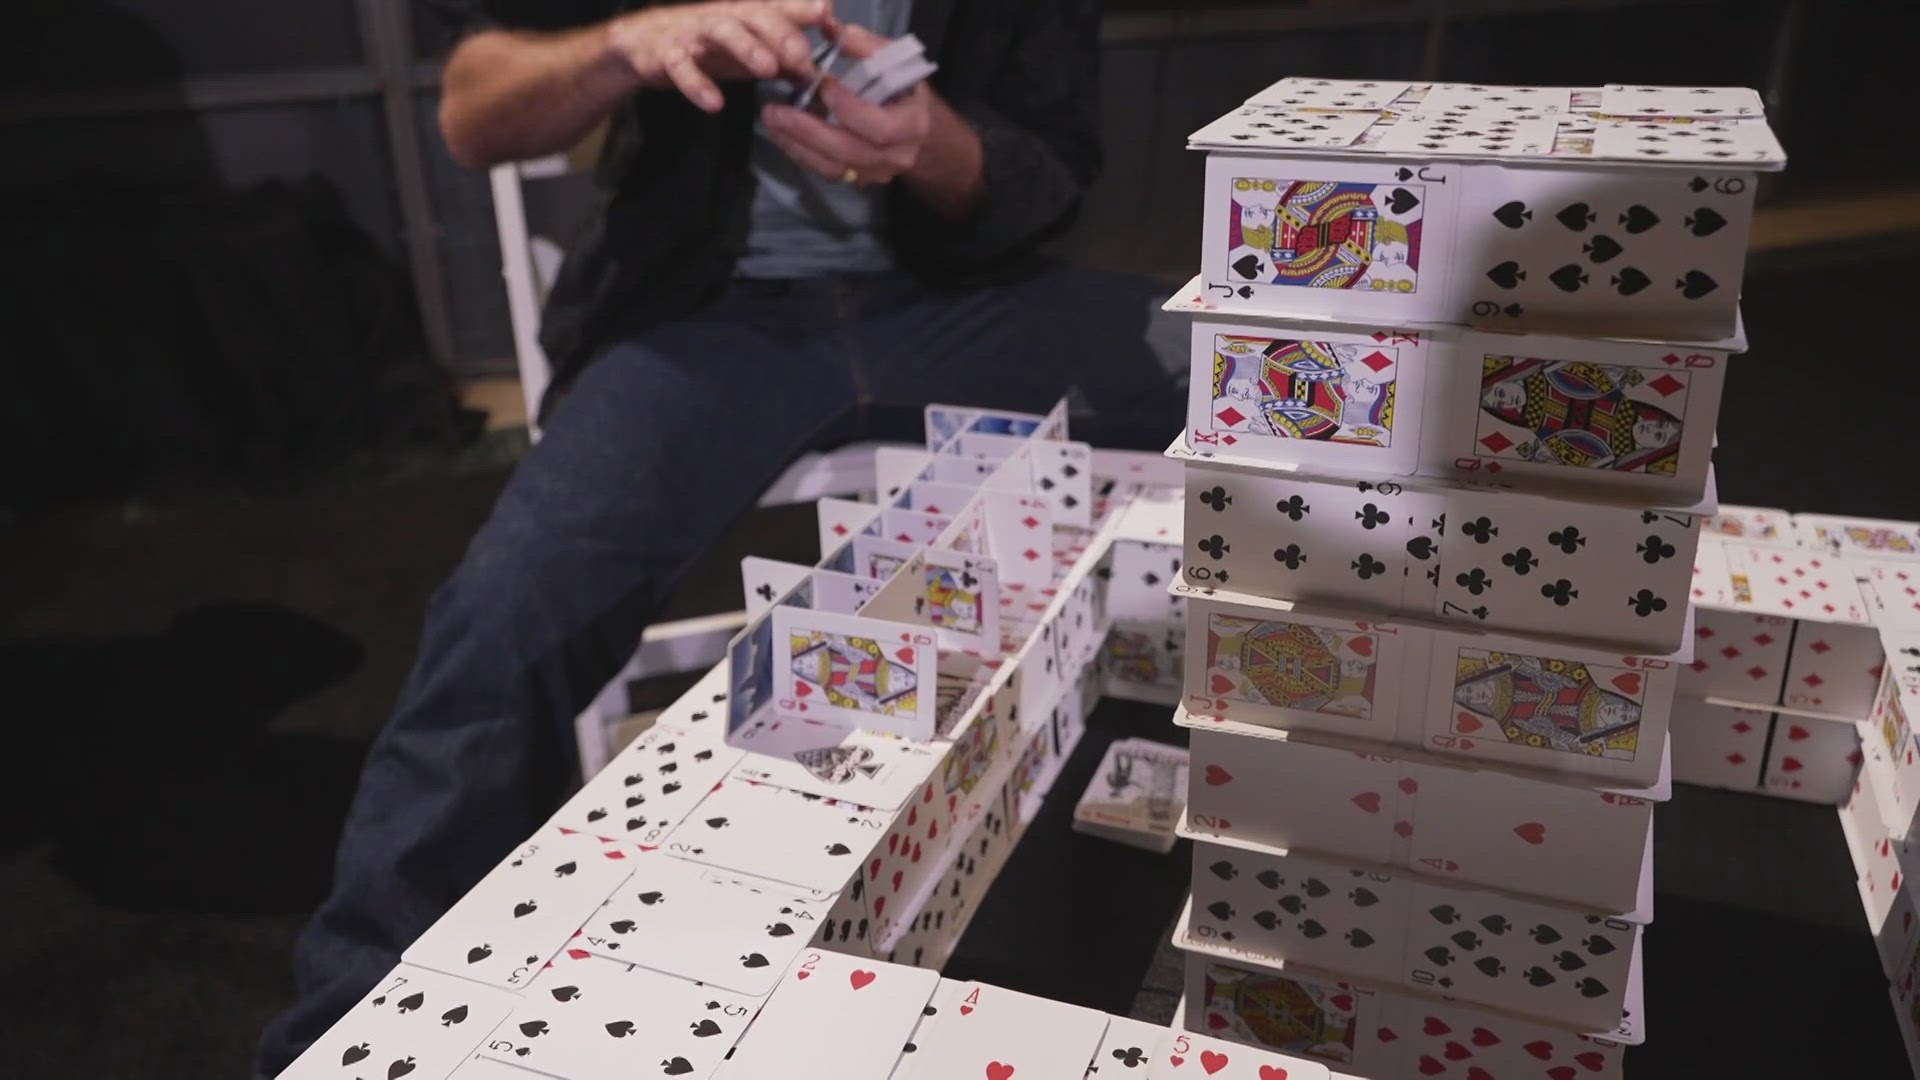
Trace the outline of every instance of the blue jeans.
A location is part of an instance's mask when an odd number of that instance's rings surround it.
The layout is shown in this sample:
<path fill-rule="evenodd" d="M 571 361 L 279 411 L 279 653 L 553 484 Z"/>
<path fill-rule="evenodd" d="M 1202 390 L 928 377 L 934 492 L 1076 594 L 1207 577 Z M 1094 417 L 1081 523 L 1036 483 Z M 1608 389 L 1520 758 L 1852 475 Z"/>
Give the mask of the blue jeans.
<path fill-rule="evenodd" d="M 300 999 L 265 1032 L 258 1061 L 263 1075 L 274 1076 L 358 1000 L 433 921 L 555 810 L 575 779 L 573 719 L 622 667 L 684 573 L 797 457 L 830 434 L 855 435 L 868 405 L 946 402 L 1042 412 L 1071 387 L 1094 413 L 1074 420 L 1079 438 L 1157 448 L 1179 428 L 1184 396 L 1142 340 L 1153 284 L 1058 268 L 1018 283 L 961 293 L 936 293 L 894 275 L 734 284 L 717 304 L 693 318 L 657 327 L 612 346 L 579 376 L 429 609 L 418 658 L 394 715 L 371 748 L 337 853 L 332 891 L 304 930 L 295 955 Z"/>

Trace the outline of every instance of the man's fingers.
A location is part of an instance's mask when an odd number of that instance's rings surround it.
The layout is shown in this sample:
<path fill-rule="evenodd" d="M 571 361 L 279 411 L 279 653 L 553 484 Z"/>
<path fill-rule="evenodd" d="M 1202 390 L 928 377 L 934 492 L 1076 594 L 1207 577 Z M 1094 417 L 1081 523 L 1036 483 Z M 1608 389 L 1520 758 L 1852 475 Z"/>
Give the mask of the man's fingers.
<path fill-rule="evenodd" d="M 803 26 L 823 25 L 833 22 L 831 6 L 826 0 L 765 0 L 759 3 L 739 5 L 743 8 L 750 8 L 765 11 L 782 17 L 795 24 Z"/>
<path fill-rule="evenodd" d="M 843 179 L 846 166 L 804 145 L 770 124 L 768 128 L 768 137 L 792 160 L 807 170 L 823 177 L 838 181 Z"/>
<path fill-rule="evenodd" d="M 820 93 L 838 125 L 878 145 L 888 145 L 901 141 L 911 134 L 913 120 L 902 112 L 868 102 L 852 92 L 836 79 L 829 78 L 823 82 Z"/>
<path fill-rule="evenodd" d="M 749 30 L 742 21 L 722 17 L 710 23 L 703 29 L 703 38 L 715 51 L 732 58 L 739 68 L 757 78 L 773 78 L 781 69 L 781 64 L 776 54 L 764 44 L 758 35 Z"/>
<path fill-rule="evenodd" d="M 796 29 L 793 24 L 771 11 L 760 7 L 751 7 L 741 11 L 740 20 L 779 59 L 782 70 L 790 74 L 810 78 L 814 72 L 811 47 L 806 37 Z"/>
<path fill-rule="evenodd" d="M 779 132 L 830 160 L 853 166 L 860 170 L 863 176 L 871 176 L 886 170 L 887 166 L 877 147 L 863 138 L 802 111 L 782 106 L 770 106 L 767 112 L 769 130 Z"/>
<path fill-rule="evenodd" d="M 662 65 L 669 78 L 680 92 L 695 106 L 709 113 L 717 113 L 723 107 L 724 99 L 718 87 L 700 68 L 691 53 L 683 48 L 674 51 L 663 58 Z"/>
<path fill-rule="evenodd" d="M 832 35 L 842 47 L 844 54 L 855 59 L 865 58 L 884 46 L 890 43 L 890 39 L 885 38 L 860 25 L 850 23 L 836 25 Z"/>

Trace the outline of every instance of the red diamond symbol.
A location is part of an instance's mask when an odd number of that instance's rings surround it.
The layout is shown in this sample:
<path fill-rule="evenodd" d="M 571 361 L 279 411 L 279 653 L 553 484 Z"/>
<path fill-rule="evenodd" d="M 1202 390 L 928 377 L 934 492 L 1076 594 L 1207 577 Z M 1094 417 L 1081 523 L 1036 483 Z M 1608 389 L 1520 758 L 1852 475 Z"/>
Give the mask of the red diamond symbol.
<path fill-rule="evenodd" d="M 1707 670 L 1709 666 L 1704 659 L 1697 659 L 1690 664 L 1691 669 L 1697 672 L 1702 672 Z"/>
<path fill-rule="evenodd" d="M 1711 627 L 1705 626 L 1699 626 L 1696 631 L 1696 637 L 1704 639 L 1714 636 L 1714 631 Z"/>
<path fill-rule="evenodd" d="M 1031 529 L 1036 527 L 1039 521 L 1030 515 L 1022 519 L 1021 523 L 1027 528 Z"/>
<path fill-rule="evenodd" d="M 1722 650 L 1723 657 L 1730 660 L 1740 655 L 1740 651 L 1737 647 L 1729 646 Z"/>
<path fill-rule="evenodd" d="M 837 535 L 845 535 L 848 531 L 846 526 L 843 524 L 834 524 L 832 531 Z"/>
<path fill-rule="evenodd" d="M 1738 733 L 1745 734 L 1751 730 L 1751 726 L 1746 721 L 1742 720 L 1732 724 L 1732 729 Z"/>
<path fill-rule="evenodd" d="M 1810 687 L 1816 687 L 1823 684 L 1823 680 L 1816 674 L 1808 674 L 1802 681 Z"/>
<path fill-rule="evenodd" d="M 1662 357 L 1662 361 L 1670 366 L 1678 364 L 1682 362 L 1682 358 L 1672 352 Z"/>
<path fill-rule="evenodd" d="M 1728 755 L 1727 760 L 1731 763 L 1737 765 L 1744 763 L 1745 759 L 1743 754 L 1736 753 Z"/>
<path fill-rule="evenodd" d="M 1481 444 L 1486 447 L 1492 452 L 1498 453 L 1503 451 L 1512 445 L 1512 441 L 1498 431 L 1480 440 Z"/>
<path fill-rule="evenodd" d="M 1030 561 L 1039 558 L 1039 553 L 1031 548 L 1023 551 L 1023 557 Z"/>
<path fill-rule="evenodd" d="M 1384 331 L 1375 331 L 1371 336 L 1378 342 L 1383 342 L 1387 340 L 1388 336 Z"/>
<path fill-rule="evenodd" d="M 1377 351 L 1359 361 L 1377 373 L 1394 363 L 1393 359 L 1386 356 L 1382 352 Z"/>
<path fill-rule="evenodd" d="M 1228 427 L 1237 425 L 1246 419 L 1245 415 L 1230 406 L 1216 414 L 1216 418 Z"/>
<path fill-rule="evenodd" d="M 1811 644 L 1809 648 L 1818 653 L 1824 653 L 1830 650 L 1831 646 L 1823 640 L 1818 640 Z"/>
<path fill-rule="evenodd" d="M 1756 680 L 1764 677 L 1768 674 L 1765 668 L 1756 666 L 1747 670 L 1749 677 Z"/>
<path fill-rule="evenodd" d="M 1685 388 L 1685 383 L 1670 374 L 1664 374 L 1648 383 L 1649 387 L 1659 392 L 1662 396 L 1666 396 Z"/>
<path fill-rule="evenodd" d="M 1769 634 L 1762 633 L 1753 639 L 1755 643 L 1763 646 L 1771 644 L 1772 639 Z"/>

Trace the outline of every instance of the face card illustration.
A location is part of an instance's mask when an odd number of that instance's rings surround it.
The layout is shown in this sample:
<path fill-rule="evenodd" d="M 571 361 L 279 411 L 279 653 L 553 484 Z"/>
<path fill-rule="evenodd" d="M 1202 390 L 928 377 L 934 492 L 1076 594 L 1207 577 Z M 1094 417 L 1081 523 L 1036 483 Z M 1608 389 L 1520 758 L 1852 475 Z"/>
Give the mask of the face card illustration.
<path fill-rule="evenodd" d="M 1462 227 L 1456 309 L 1477 323 L 1498 328 L 1531 327 L 1586 332 L 1715 341 L 1731 333 L 1752 208 L 1753 182 L 1741 174 L 1627 171 L 1511 170 L 1483 167 L 1482 180 L 1462 193 Z"/>
<path fill-rule="evenodd" d="M 1106 1031 L 1107 1015 L 1093 1010 L 976 983 L 950 1008 L 942 1008 L 936 1024 L 916 1035 L 909 1076 L 914 1080 L 1013 1080 L 1019 1077 L 1081 1077 Z"/>
<path fill-rule="evenodd" d="M 1189 1032 L 1173 1032 L 1162 1044 L 1154 1076 L 1178 1080 L 1212 1077 L 1216 1080 L 1325 1080 L 1330 1075 L 1325 1065 L 1304 1059 L 1262 1050 Z"/>
<path fill-rule="evenodd" d="M 1793 517 L 1784 510 L 1737 506 L 1721 503 L 1715 514 L 1703 520 L 1703 536 L 1715 536 L 1754 543 L 1799 546 L 1799 531 Z"/>
<path fill-rule="evenodd" d="M 1268 611 L 1193 596 L 1190 603 L 1187 709 L 1194 714 L 1220 716 L 1282 728 L 1299 727 L 1390 738 L 1398 715 L 1403 651 L 1399 627 Z"/>
<path fill-rule="evenodd" d="M 1282 960 L 1332 970 L 1364 979 L 1399 979 L 1410 889 L 1405 881 L 1390 874 L 1368 874 L 1298 856 L 1280 856 L 1207 843 L 1195 843 L 1191 932 L 1196 937 L 1226 941 L 1238 948 Z"/>
<path fill-rule="evenodd" d="M 1693 661 L 1678 673 L 1678 693 L 1697 698 L 1714 697 L 1760 705 L 1777 704 L 1795 636 L 1794 619 L 1774 615 L 1697 607 Z M 1715 546 L 1702 543 L 1702 553 Z"/>
<path fill-rule="evenodd" d="M 717 736 L 696 735 L 691 730 L 659 724 L 640 735 L 584 786 L 552 819 L 555 825 L 600 837 L 609 837 L 647 846 L 655 845 L 685 817 L 703 796 L 743 758 L 743 751 L 717 742 Z"/>
<path fill-rule="evenodd" d="M 481 1056 L 552 1076 L 596 1080 L 659 1075 L 697 1079 L 711 1075 L 751 1020 L 760 1000 L 570 948 L 555 957 L 523 995 L 514 1011 L 479 1047 Z"/>
<path fill-rule="evenodd" d="M 816 890 L 833 890 L 844 883 L 887 829 L 892 814 L 748 781 L 731 780 L 719 784 L 669 836 L 661 848 L 668 854 L 709 865 Z"/>
<path fill-rule="evenodd" d="M 773 716 L 761 720 L 732 737 L 732 746 L 747 753 L 737 759 L 733 775 L 797 791 L 849 801 L 878 810 L 896 810 L 939 764 L 942 746 L 893 737 L 837 724 Z"/>
<path fill-rule="evenodd" d="M 1419 334 L 1385 330 L 1370 335 L 1324 333 L 1309 339 L 1281 337 L 1261 328 L 1198 320 L 1193 328 L 1195 358 L 1210 357 L 1208 371 L 1190 381 L 1188 444 L 1195 449 L 1230 449 L 1233 453 L 1295 464 L 1342 465 L 1365 472 L 1411 474 L 1417 463 L 1429 351 Z"/>
<path fill-rule="evenodd" d="M 1813 543 L 1822 544 L 1839 553 L 1872 557 L 1920 557 L 1920 526 L 1913 523 L 1819 515 L 1797 515 L 1794 519 L 1801 529 L 1810 532 Z"/>
<path fill-rule="evenodd" d="M 1443 312 L 1446 270 L 1451 257 L 1452 207 L 1459 169 L 1453 165 L 1380 166 L 1212 155 L 1208 162 L 1203 274 L 1207 287 L 1245 300 L 1258 299 L 1321 316 L 1388 322 Z"/>
<path fill-rule="evenodd" d="M 1436 635 L 1425 717 L 1426 747 L 1443 752 L 1491 758 L 1649 785 L 1656 781 L 1676 675 L 1675 665 L 1661 658 L 1609 655 L 1533 641 L 1506 640 L 1442 633 Z"/>
<path fill-rule="evenodd" d="M 527 986 L 544 962 L 563 946 L 585 919 L 631 872 L 634 852 L 586 834 L 567 834 L 550 827 L 509 855 L 404 952 L 404 961 L 494 986 L 517 988 Z"/>
<path fill-rule="evenodd" d="M 1188 1023 L 1214 1036 L 1234 1042 L 1321 1061 L 1333 1067 L 1369 1068 L 1360 1033 L 1375 1031 L 1380 1020 L 1379 999 L 1371 992 L 1359 991 L 1340 983 L 1284 976 L 1273 972 L 1241 967 L 1208 957 L 1197 957 L 1187 966 Z"/>
<path fill-rule="evenodd" d="M 1551 355 L 1515 355 L 1511 338 L 1469 332 L 1459 348 L 1461 371 L 1451 416 L 1472 419 L 1471 429 L 1457 427 L 1447 447 L 1455 469 L 1514 479 L 1524 477 L 1610 488 L 1634 488 L 1691 498 L 1704 487 L 1722 381 L 1722 354 L 1668 348 L 1545 338 L 1526 339 L 1551 347 Z"/>
<path fill-rule="evenodd" d="M 770 617 L 778 660 L 776 708 L 783 714 L 802 719 L 821 719 L 920 740 L 933 737 L 937 647 L 931 634 L 918 626 L 857 617 L 781 608 Z"/>
<path fill-rule="evenodd" d="M 280 1074 L 290 1080 L 313 1080 L 343 1076 L 411 1076 L 438 1080 L 450 1074 L 512 1009 L 516 1000 L 510 993 L 416 966 L 403 963 L 384 976 L 368 994 Z"/>
<path fill-rule="evenodd" d="M 800 955 L 727 1062 L 722 1075 L 730 1080 L 888 1080 L 940 978 L 935 971 L 810 949 Z"/>

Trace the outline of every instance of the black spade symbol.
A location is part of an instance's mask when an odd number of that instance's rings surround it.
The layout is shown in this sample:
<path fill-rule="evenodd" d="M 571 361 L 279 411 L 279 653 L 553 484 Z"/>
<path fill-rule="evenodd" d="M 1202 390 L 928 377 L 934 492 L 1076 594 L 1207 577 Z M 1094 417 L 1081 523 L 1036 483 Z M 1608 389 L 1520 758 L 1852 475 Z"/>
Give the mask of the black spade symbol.
<path fill-rule="evenodd" d="M 769 962 L 765 956 L 756 952 L 752 952 L 739 958 L 742 966 L 749 969 L 754 969 L 767 966 Z"/>
<path fill-rule="evenodd" d="M 682 786 L 678 781 L 666 783 L 662 787 L 662 795 L 669 795 L 678 791 Z"/>
<path fill-rule="evenodd" d="M 1573 971 L 1578 970 L 1586 966 L 1586 960 L 1572 951 L 1563 951 L 1552 957 L 1556 965 L 1561 971 Z"/>
<path fill-rule="evenodd" d="M 768 926 L 766 930 L 769 936 L 777 938 L 782 937 L 789 936 L 794 932 L 791 926 L 784 922 L 777 922 Z"/>
<path fill-rule="evenodd" d="M 705 820 L 705 823 L 709 828 L 718 829 L 726 827 L 729 823 L 729 819 L 724 816 L 717 816 Z"/>
<path fill-rule="evenodd" d="M 1557 287 L 1566 292 L 1576 292 L 1590 281 L 1588 276 L 1578 264 L 1568 263 L 1549 274 L 1549 280 Z"/>
<path fill-rule="evenodd" d="M 1494 913 L 1479 920 L 1479 924 L 1490 933 L 1497 936 L 1502 935 L 1512 928 L 1512 924 L 1503 916 Z"/>
<path fill-rule="evenodd" d="M 399 1001 L 396 1005 L 396 1010 L 404 1014 L 420 1009 L 424 1002 L 424 993 L 416 992 Z"/>
<path fill-rule="evenodd" d="M 1451 906 L 1443 904 L 1430 909 L 1429 914 L 1444 925 L 1450 925 L 1458 919 L 1458 911 Z"/>
<path fill-rule="evenodd" d="M 1610 279 L 1610 283 L 1621 296 L 1631 296 L 1643 290 L 1651 283 L 1651 279 L 1636 268 L 1626 267 Z"/>
<path fill-rule="evenodd" d="M 1412 178 L 1414 174 L 1412 170 L 1403 166 L 1396 170 L 1395 177 L 1403 182 Z"/>
<path fill-rule="evenodd" d="M 387 1080 L 396 1080 L 413 1072 L 416 1066 L 412 1057 L 394 1060 L 389 1066 L 387 1072 Z"/>
<path fill-rule="evenodd" d="M 580 996 L 580 989 L 576 986 L 568 985 L 554 988 L 549 992 L 555 1000 L 563 1003 L 571 1001 Z"/>
<path fill-rule="evenodd" d="M 624 800 L 623 807 L 629 809 L 645 803 L 645 796 L 639 793 L 635 793 Z"/>
<path fill-rule="evenodd" d="M 1589 205 L 1583 202 L 1576 202 L 1561 209 L 1555 216 L 1562 225 L 1572 231 L 1582 231 L 1596 218 Z"/>
<path fill-rule="evenodd" d="M 559 877 L 564 877 L 572 875 L 577 869 L 577 865 L 574 861 L 569 861 L 554 868 L 554 876 Z"/>
<path fill-rule="evenodd" d="M 1375 940 L 1363 929 L 1356 928 L 1348 931 L 1345 936 L 1350 946 L 1356 948 L 1365 948 L 1371 945 Z"/>
<path fill-rule="evenodd" d="M 1208 906 L 1207 911 L 1217 919 L 1225 921 L 1233 918 L 1235 910 L 1228 902 L 1221 900 Z"/>
<path fill-rule="evenodd" d="M 515 905 L 513 912 L 515 919 L 537 911 L 539 906 L 536 901 L 530 900 Z"/>
<path fill-rule="evenodd" d="M 669 1076 L 683 1075 L 694 1071 L 694 1066 L 683 1057 L 676 1056 L 662 1062 L 662 1073 Z"/>
<path fill-rule="evenodd" d="M 1358 887 L 1348 895 L 1356 907 L 1365 907 L 1370 906 L 1378 902 L 1378 897 L 1369 890 L 1363 887 Z"/>
<path fill-rule="evenodd" d="M 1304 902 L 1298 895 L 1288 895 L 1280 899 L 1277 903 L 1279 907 L 1291 914 L 1298 914 L 1306 908 Z"/>
<path fill-rule="evenodd" d="M 1586 939 L 1582 944 L 1589 953 L 1596 956 L 1606 955 L 1614 951 L 1616 947 L 1609 939 L 1599 935 L 1593 935 Z"/>
<path fill-rule="evenodd" d="M 1237 869 L 1230 861 L 1220 860 L 1211 865 L 1209 869 L 1214 875 L 1222 880 L 1230 880 L 1237 875 Z"/>
<path fill-rule="evenodd" d="M 1473 962 L 1476 968 L 1489 977 L 1496 977 L 1504 973 L 1505 967 L 1498 957 L 1488 956 Z"/>
<path fill-rule="evenodd" d="M 1575 984 L 1577 990 L 1585 997 L 1591 998 L 1600 996 L 1608 992 L 1607 986 L 1591 976 L 1584 977 Z"/>
<path fill-rule="evenodd" d="M 607 811 L 603 809 L 597 808 L 587 813 L 587 820 L 590 822 L 595 822 L 607 816 Z"/>
<path fill-rule="evenodd" d="M 1697 193 L 1705 190 L 1712 185 L 1703 177 L 1696 176 L 1691 179 L 1687 185 L 1690 191 Z"/>
<path fill-rule="evenodd" d="M 1618 242 L 1603 234 L 1597 234 L 1592 240 L 1583 245 L 1583 249 L 1595 264 L 1604 263 L 1620 255 L 1625 250 Z"/>
<path fill-rule="evenodd" d="M 1255 875 L 1255 880 L 1268 889 L 1276 889 L 1283 880 L 1277 872 L 1271 869 L 1261 871 Z"/>
<path fill-rule="evenodd" d="M 664 894 L 657 890 L 652 890 L 638 894 L 636 898 L 645 905 L 650 906 L 660 902 L 664 899 Z"/>
<path fill-rule="evenodd" d="M 1464 951 L 1472 951 L 1482 945 L 1482 939 L 1476 934 L 1470 930 L 1462 930 L 1451 935 L 1450 940 Z"/>
<path fill-rule="evenodd" d="M 1526 275 L 1520 268 L 1518 263 L 1512 260 L 1507 260 L 1490 269 L 1487 273 L 1487 277 L 1497 285 L 1505 289 L 1515 288 L 1519 282 L 1525 280 Z"/>
<path fill-rule="evenodd" d="M 1309 919 L 1302 922 L 1300 926 L 1301 933 L 1308 939 L 1315 939 L 1324 935 L 1327 931 L 1325 927 L 1313 920 Z"/>
<path fill-rule="evenodd" d="M 363 1042 L 355 1046 L 349 1047 L 342 1055 L 341 1063 L 343 1067 L 350 1066 L 368 1057 L 370 1052 L 367 1044 Z"/>
<path fill-rule="evenodd" d="M 834 856 L 842 856 L 851 853 L 851 849 L 844 844 L 836 842 L 830 845 L 825 849 L 827 854 Z"/>
<path fill-rule="evenodd" d="M 1717 289 L 1717 282 L 1704 272 L 1696 269 L 1687 272 L 1685 276 L 1676 282 L 1676 286 L 1687 300 L 1695 300 L 1707 295 Z"/>
<path fill-rule="evenodd" d="M 1273 931 L 1279 923 L 1278 917 L 1272 911 L 1260 910 L 1253 917 L 1253 921 L 1267 931 Z"/>
<path fill-rule="evenodd" d="M 522 1035 L 528 1038 L 535 1038 L 547 1033 L 549 1027 L 544 1020 L 532 1020 L 518 1024 L 518 1029 Z"/>
<path fill-rule="evenodd" d="M 1684 218 L 1684 225 L 1697 237 L 1709 236 L 1726 225 L 1726 219 L 1710 207 L 1701 207 L 1690 216 Z"/>
<path fill-rule="evenodd" d="M 1557 980 L 1553 974 L 1538 966 L 1534 966 L 1527 969 L 1523 976 L 1530 985 L 1541 987 L 1551 984 Z"/>
<path fill-rule="evenodd" d="M 1619 222 L 1629 234 L 1637 235 L 1651 229 L 1659 223 L 1659 216 L 1644 205 L 1635 204 L 1619 216 Z"/>
<path fill-rule="evenodd" d="M 463 1004 L 455 1007 L 442 1014 L 440 1018 L 443 1026 L 454 1026 L 464 1021 L 469 1013 L 468 1007 Z"/>
<path fill-rule="evenodd" d="M 1424 955 L 1437 966 L 1448 966 L 1454 959 L 1452 952 L 1444 946 L 1436 945 L 1425 951 Z"/>
<path fill-rule="evenodd" d="M 644 774 L 637 773 L 626 776 L 623 782 L 623 786 L 631 786 L 644 781 Z"/>
<path fill-rule="evenodd" d="M 1419 205 L 1421 201 L 1410 192 L 1403 188 L 1395 188 L 1390 194 L 1387 201 L 1388 208 L 1395 214 L 1404 215 Z"/>
<path fill-rule="evenodd" d="M 720 1034 L 722 1029 L 716 1023 L 709 1019 L 703 1019 L 689 1026 L 690 1030 L 694 1036 L 702 1038 Z"/>
<path fill-rule="evenodd" d="M 1496 209 L 1493 215 L 1501 224 L 1511 229 L 1519 229 L 1534 216 L 1521 200 L 1513 200 Z"/>
<path fill-rule="evenodd" d="M 1308 897 L 1317 899 L 1326 896 L 1330 891 L 1329 887 L 1319 880 L 1314 878 L 1310 878 L 1303 884 L 1303 890 Z"/>
<path fill-rule="evenodd" d="M 1258 276 L 1262 267 L 1261 259 L 1252 254 L 1247 254 L 1232 263 L 1232 268 L 1236 274 L 1245 279 L 1253 279 Z"/>
<path fill-rule="evenodd" d="M 1561 940 L 1562 935 L 1552 927 L 1545 924 L 1539 924 L 1529 931 L 1534 941 L 1542 945 L 1551 944 Z"/>
<path fill-rule="evenodd" d="M 466 955 L 466 959 L 469 964 L 480 962 L 491 955 L 492 951 L 490 946 L 483 944 L 470 949 Z"/>

